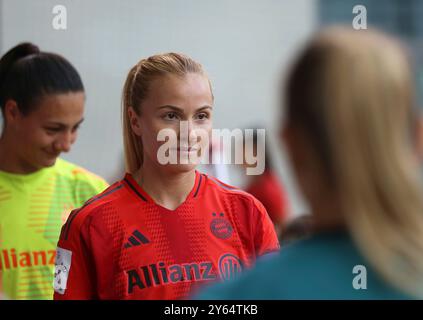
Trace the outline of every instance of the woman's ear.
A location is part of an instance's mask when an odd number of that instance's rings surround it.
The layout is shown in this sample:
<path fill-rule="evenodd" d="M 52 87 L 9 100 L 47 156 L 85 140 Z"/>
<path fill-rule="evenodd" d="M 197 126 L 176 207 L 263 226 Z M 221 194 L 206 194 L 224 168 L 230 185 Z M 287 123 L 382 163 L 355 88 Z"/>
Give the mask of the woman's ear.
<path fill-rule="evenodd" d="M 14 100 L 11 99 L 7 100 L 4 106 L 4 111 L 5 123 L 11 124 L 18 119 L 21 115 L 21 113 L 15 100 Z"/>
<path fill-rule="evenodd" d="M 131 127 L 133 131 L 137 136 L 141 136 L 141 126 L 139 117 L 135 111 L 132 107 L 129 107 L 128 110 L 128 115 Z"/>

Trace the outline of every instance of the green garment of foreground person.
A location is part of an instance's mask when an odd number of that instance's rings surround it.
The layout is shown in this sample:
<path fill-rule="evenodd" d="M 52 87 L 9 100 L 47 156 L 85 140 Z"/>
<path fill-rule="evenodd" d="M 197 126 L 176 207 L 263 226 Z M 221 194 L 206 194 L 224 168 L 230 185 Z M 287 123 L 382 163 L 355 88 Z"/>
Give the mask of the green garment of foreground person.
<path fill-rule="evenodd" d="M 207 300 L 247 300 L 251 299 L 264 300 L 304 300 L 313 299 L 336 300 L 342 299 L 355 300 L 365 300 L 380 299 L 385 300 L 412 299 L 412 296 L 407 295 L 385 282 L 360 253 L 347 233 L 339 230 L 317 234 L 302 240 L 298 240 L 282 248 L 280 253 L 275 253 L 264 257 L 257 264 L 254 269 L 247 272 L 235 281 L 212 286 L 200 294 L 196 299 Z"/>

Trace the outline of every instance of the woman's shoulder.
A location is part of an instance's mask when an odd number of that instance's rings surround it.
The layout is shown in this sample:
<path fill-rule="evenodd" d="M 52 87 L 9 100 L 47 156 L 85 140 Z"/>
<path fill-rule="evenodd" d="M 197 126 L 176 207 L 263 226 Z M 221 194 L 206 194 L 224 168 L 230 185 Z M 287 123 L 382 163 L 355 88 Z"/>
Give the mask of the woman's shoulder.
<path fill-rule="evenodd" d="M 102 191 L 110 185 L 103 179 L 103 178 L 96 174 L 82 167 L 63 159 L 58 158 L 54 167 L 55 174 L 60 177 L 77 187 L 83 188 L 87 188 L 98 193 Z"/>
<path fill-rule="evenodd" d="M 55 169 L 58 173 L 69 177 L 73 177 L 75 179 L 91 181 L 101 181 L 102 183 L 107 184 L 103 178 L 96 174 L 78 165 L 61 158 L 58 158 L 55 165 Z"/>
<path fill-rule="evenodd" d="M 215 193 L 219 197 L 224 197 L 234 199 L 238 201 L 243 202 L 247 205 L 251 205 L 260 208 L 264 208 L 259 200 L 249 193 L 235 186 L 230 185 L 208 174 L 200 173 L 204 178 L 206 187 L 206 193 Z"/>
<path fill-rule="evenodd" d="M 119 208 L 123 208 L 123 203 L 125 199 L 125 196 L 122 196 L 123 184 L 120 180 L 105 189 L 101 192 L 93 196 L 86 201 L 81 207 L 76 209 L 72 211 L 68 218 L 68 224 L 73 223 L 77 225 L 81 225 L 86 223 L 88 221 L 92 222 L 102 218 L 105 212 L 109 214 L 117 213 Z"/>

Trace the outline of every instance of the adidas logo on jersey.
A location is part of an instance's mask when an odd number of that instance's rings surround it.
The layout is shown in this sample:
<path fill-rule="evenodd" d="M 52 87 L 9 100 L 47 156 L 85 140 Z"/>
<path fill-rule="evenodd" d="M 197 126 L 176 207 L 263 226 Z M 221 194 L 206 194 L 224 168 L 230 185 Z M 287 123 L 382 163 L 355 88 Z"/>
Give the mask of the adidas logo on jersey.
<path fill-rule="evenodd" d="M 125 243 L 124 248 L 128 248 L 136 246 L 139 246 L 143 244 L 147 244 L 150 243 L 150 240 L 145 237 L 142 233 L 137 230 L 135 230 L 129 238 L 127 243 Z"/>

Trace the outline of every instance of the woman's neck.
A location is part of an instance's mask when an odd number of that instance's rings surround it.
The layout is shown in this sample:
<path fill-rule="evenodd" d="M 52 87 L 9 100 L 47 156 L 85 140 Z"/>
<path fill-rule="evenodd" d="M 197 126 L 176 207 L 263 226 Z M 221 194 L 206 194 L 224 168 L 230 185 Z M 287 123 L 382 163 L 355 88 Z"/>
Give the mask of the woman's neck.
<path fill-rule="evenodd" d="M 196 175 L 194 170 L 178 173 L 170 173 L 144 163 L 143 165 L 133 176 L 136 181 L 143 189 L 156 203 L 170 210 L 174 210 L 185 201 L 195 184 Z"/>
<path fill-rule="evenodd" d="M 338 203 L 337 198 L 334 194 L 331 198 L 329 194 L 325 197 L 325 192 L 322 192 L 322 197 L 318 200 L 314 201 L 310 204 L 313 215 L 313 224 L 312 222 L 313 231 L 317 233 L 321 232 L 325 232 L 344 228 L 345 224 L 342 213 L 342 209 L 339 202 Z"/>
<path fill-rule="evenodd" d="M 14 143 L 9 139 L 7 137 L 4 133 L 0 138 L 0 171 L 17 174 L 29 174 L 38 170 L 32 167 L 25 166 L 25 164 L 20 161 L 16 155 L 14 147 Z"/>

